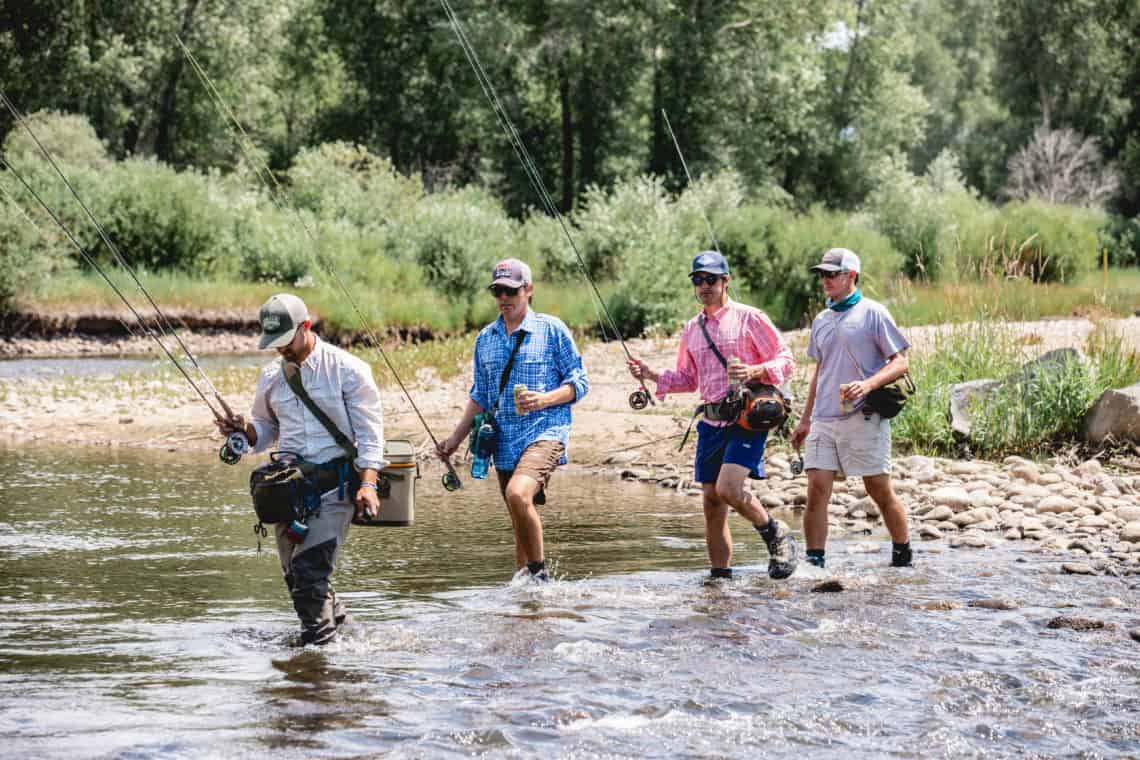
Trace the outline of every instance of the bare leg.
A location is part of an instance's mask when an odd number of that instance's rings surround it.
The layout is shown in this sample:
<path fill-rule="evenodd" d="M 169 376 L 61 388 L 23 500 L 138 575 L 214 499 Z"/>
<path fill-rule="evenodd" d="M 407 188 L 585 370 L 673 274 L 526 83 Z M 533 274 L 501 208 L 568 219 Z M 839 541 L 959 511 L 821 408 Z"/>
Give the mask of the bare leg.
<path fill-rule="evenodd" d="M 755 496 L 745 489 L 745 481 L 750 471 L 744 466 L 735 464 L 724 464 L 721 469 L 715 487 L 716 494 L 720 500 L 728 504 L 739 514 L 757 527 L 763 527 L 769 523 L 769 516 L 766 511 Z"/>
<path fill-rule="evenodd" d="M 516 541 L 516 561 L 521 560 L 517 566 L 521 567 L 528 562 L 544 561 L 543 527 L 533 501 L 540 488 L 539 482 L 529 475 L 518 473 L 512 476 L 505 490 L 505 500 L 511 515 Z"/>
<path fill-rule="evenodd" d="M 879 508 L 882 514 L 883 520 L 893 542 L 902 544 L 909 541 L 907 517 L 906 509 L 893 490 L 889 474 L 884 473 L 879 475 L 865 476 L 863 480 L 867 493 Z"/>
<path fill-rule="evenodd" d="M 828 533 L 828 508 L 834 484 L 835 472 L 830 470 L 810 469 L 807 473 L 808 484 L 807 503 L 803 524 L 807 550 L 825 550 Z"/>
<path fill-rule="evenodd" d="M 704 513 L 706 530 L 706 543 L 710 566 L 716 568 L 727 568 L 731 566 L 732 554 L 731 533 L 727 522 L 728 506 L 717 495 L 716 484 L 707 483 L 702 484 Z"/>

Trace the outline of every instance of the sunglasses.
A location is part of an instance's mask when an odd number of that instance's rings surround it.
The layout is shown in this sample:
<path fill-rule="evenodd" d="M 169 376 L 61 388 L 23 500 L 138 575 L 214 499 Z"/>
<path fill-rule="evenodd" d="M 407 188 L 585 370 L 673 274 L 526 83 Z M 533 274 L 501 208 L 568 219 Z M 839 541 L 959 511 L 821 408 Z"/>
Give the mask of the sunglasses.
<path fill-rule="evenodd" d="M 842 274 L 847 274 L 843 271 L 818 271 L 817 273 L 820 279 L 829 280 L 833 279 L 838 276 Z"/>
<path fill-rule="evenodd" d="M 492 285 L 489 289 L 492 295 L 497 298 L 503 295 L 510 297 L 515 297 L 521 289 L 517 287 L 511 287 L 499 285 Z"/>
<path fill-rule="evenodd" d="M 707 274 L 696 273 L 689 276 L 693 286 L 698 287 L 702 285 L 705 285 L 711 286 L 721 279 L 721 275 Z"/>

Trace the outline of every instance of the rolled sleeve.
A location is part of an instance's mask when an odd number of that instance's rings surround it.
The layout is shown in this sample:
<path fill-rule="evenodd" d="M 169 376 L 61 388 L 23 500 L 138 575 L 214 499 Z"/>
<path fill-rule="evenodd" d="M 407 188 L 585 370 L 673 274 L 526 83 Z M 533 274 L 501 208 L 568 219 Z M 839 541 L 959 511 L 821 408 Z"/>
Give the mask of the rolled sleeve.
<path fill-rule="evenodd" d="M 750 313 L 745 323 L 746 334 L 761 359 L 761 379 L 773 385 L 781 385 L 791 376 L 795 368 L 794 356 L 772 321 L 762 312 Z"/>
<path fill-rule="evenodd" d="M 254 399 L 250 414 L 250 421 L 255 431 L 256 439 L 253 449 L 255 453 L 261 453 L 265 451 L 276 442 L 279 436 L 279 425 L 278 420 L 269 403 L 268 396 L 271 385 L 278 373 L 271 368 L 263 371 L 259 377 Z"/>
<path fill-rule="evenodd" d="M 368 468 L 380 470 L 388 463 L 384 458 L 384 439 L 381 397 L 369 367 L 365 365 L 361 367 L 347 367 L 342 385 L 343 398 L 353 432 L 358 455 L 354 463 L 358 471 Z"/>
<path fill-rule="evenodd" d="M 698 375 L 696 365 L 688 346 L 687 334 L 683 334 L 680 343 L 676 369 L 661 372 L 657 381 L 656 395 L 659 400 L 663 400 L 668 393 L 678 393 L 691 392 L 698 389 Z"/>
<path fill-rule="evenodd" d="M 571 385 L 575 392 L 575 397 L 571 404 L 576 403 L 585 397 L 589 391 L 589 379 L 582 358 L 568 330 L 559 330 L 559 349 L 557 353 L 557 368 L 562 380 L 562 385 Z"/>
<path fill-rule="evenodd" d="M 476 341 L 473 359 L 473 383 L 468 397 L 484 410 L 490 409 L 492 404 L 490 393 L 490 382 L 485 371 L 481 360 L 485 347 L 485 337 L 481 334 Z"/>

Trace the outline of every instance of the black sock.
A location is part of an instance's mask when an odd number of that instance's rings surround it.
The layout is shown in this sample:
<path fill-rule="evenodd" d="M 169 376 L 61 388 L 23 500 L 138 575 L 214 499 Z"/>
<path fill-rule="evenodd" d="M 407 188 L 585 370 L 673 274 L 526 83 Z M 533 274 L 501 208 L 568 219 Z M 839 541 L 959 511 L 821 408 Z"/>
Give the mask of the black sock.
<path fill-rule="evenodd" d="M 733 578 L 733 572 L 731 568 L 725 568 L 713 567 L 710 571 L 710 577 L 716 579 L 720 578 L 729 579 Z"/>
<path fill-rule="evenodd" d="M 892 543 L 892 565 L 897 566 L 905 566 L 911 564 L 912 558 L 912 553 L 909 541 L 901 543 Z"/>
<path fill-rule="evenodd" d="M 821 549 L 808 549 L 806 552 L 807 559 L 809 563 L 820 568 L 825 568 L 825 550 Z"/>
<path fill-rule="evenodd" d="M 531 575 L 536 576 L 543 572 L 546 568 L 544 559 L 539 561 L 528 561 L 526 566 Z"/>
<path fill-rule="evenodd" d="M 757 526 L 757 530 L 765 541 L 770 541 L 775 539 L 777 530 L 775 519 L 769 518 L 768 523 L 761 527 Z"/>

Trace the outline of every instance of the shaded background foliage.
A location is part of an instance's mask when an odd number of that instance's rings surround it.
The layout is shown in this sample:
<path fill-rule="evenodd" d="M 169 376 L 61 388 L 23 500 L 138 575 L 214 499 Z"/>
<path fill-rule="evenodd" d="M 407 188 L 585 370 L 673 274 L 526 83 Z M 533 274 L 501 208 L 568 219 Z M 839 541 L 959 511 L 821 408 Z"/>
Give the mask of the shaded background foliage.
<path fill-rule="evenodd" d="M 709 244 L 703 216 L 710 216 L 738 273 L 738 285 L 786 325 L 801 324 L 819 301 L 801 266 L 824 247 L 842 243 L 863 253 L 880 283 L 900 274 L 922 282 L 996 275 L 1062 282 L 1090 269 L 1103 249 L 1118 266 L 1140 262 L 1140 3 L 1136 0 L 880 0 L 806 0 L 800 4 L 734 0 L 508 0 L 494 4 L 464 0 L 453 3 L 559 207 L 569 214 L 588 269 L 602 280 L 630 330 L 675 319 L 692 305 L 665 276 Z M 555 225 L 532 210 L 538 202 L 436 3 L 405 0 L 140 0 L 131 4 L 0 0 L 0 85 L 24 111 L 75 114 L 38 121 L 119 242 L 142 266 L 289 284 L 317 275 L 296 225 L 259 190 L 229 131 L 173 42 L 179 33 L 202 62 L 339 266 L 445 306 L 433 316 L 457 327 L 482 317 L 468 297 L 489 261 L 509 253 L 528 258 L 549 282 L 572 282 L 579 266 Z M 1088 171 L 1116 182 L 1108 198 L 1071 196 L 1069 207 L 1021 197 L 1005 206 L 1013 157 L 1062 129 L 1098 146 Z M 28 228 L 3 241 L 13 264 L 0 304 L 73 260 L 55 234 Z M 50 186 L 6 114 L 0 114 L 5 153 Z M 1 171 L 0 180 L 17 202 L 0 202 L 5 230 L 22 224 L 28 201 Z M 698 184 L 691 188 L 663 125 L 667 110 Z M 68 206 L 67 197 L 51 189 L 52 202 Z"/>

